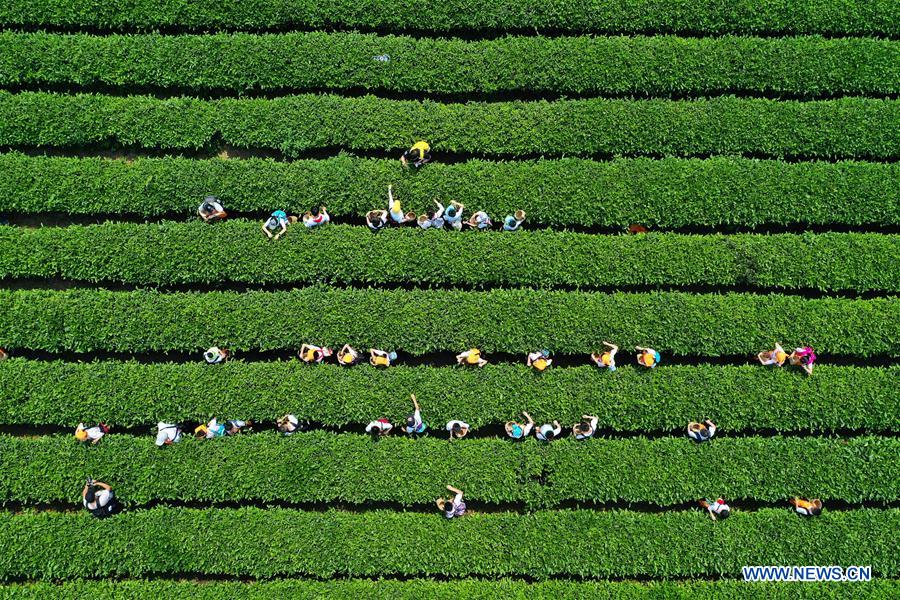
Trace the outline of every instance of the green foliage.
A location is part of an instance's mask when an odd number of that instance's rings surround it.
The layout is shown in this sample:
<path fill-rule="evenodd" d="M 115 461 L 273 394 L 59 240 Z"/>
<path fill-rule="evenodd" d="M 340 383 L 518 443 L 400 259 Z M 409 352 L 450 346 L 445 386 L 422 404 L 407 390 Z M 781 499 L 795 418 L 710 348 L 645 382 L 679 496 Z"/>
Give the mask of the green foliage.
<path fill-rule="evenodd" d="M 898 580 L 877 579 L 870 582 L 839 585 L 831 583 L 747 583 L 731 580 L 703 581 L 699 580 L 635 582 L 552 580 L 531 583 L 507 579 L 465 579 L 440 582 L 428 579 L 395 580 L 339 579 L 325 581 L 310 579 L 288 579 L 246 582 L 227 581 L 161 580 L 110 581 L 77 580 L 62 583 L 38 582 L 0 586 L 0 599 L 78 599 L 98 597 L 120 600 L 154 597 L 194 600 L 219 600 L 236 598 L 269 599 L 273 597 L 318 600 L 322 598 L 396 600 L 443 600 L 454 597 L 484 600 L 533 599 L 555 600 L 565 597 L 590 598 L 596 600 L 634 600 L 650 598 L 704 598 L 730 600 L 819 600 L 826 599 L 841 600 L 856 599 L 893 600 L 900 592 Z"/>
<path fill-rule="evenodd" d="M 817 366 L 813 378 L 789 369 L 765 369 L 759 366 L 663 366 L 649 373 L 623 365 L 613 374 L 589 366 L 549 370 L 538 378 L 524 365 L 491 365 L 477 369 L 396 366 L 383 371 L 366 366 L 347 368 L 326 364 L 313 367 L 295 362 L 232 362 L 211 367 L 201 363 L 174 364 L 103 361 L 90 363 L 31 361 L 14 358 L 0 363 L 0 386 L 5 401 L 0 402 L 0 424 L 46 424 L 73 427 L 80 421 L 103 421 L 116 426 L 132 426 L 165 421 L 204 421 L 214 416 L 272 421 L 286 413 L 334 426 L 365 422 L 382 415 L 396 422 L 409 414 L 409 394 L 416 393 L 429 423 L 439 425 L 462 415 L 474 427 L 522 419 L 521 410 L 526 410 L 539 422 L 575 423 L 585 413 L 599 417 L 599 427 L 622 431 L 683 430 L 687 422 L 710 418 L 725 431 L 773 429 L 778 431 L 856 429 L 888 431 L 900 421 L 900 406 L 895 396 L 900 367 L 868 368 Z M 620 354 L 620 363 L 631 359 Z"/>
<path fill-rule="evenodd" d="M 179 350 L 199 352 L 213 344 L 236 350 L 297 349 L 304 342 L 340 347 L 346 342 L 363 349 L 377 347 L 422 354 L 434 351 L 461 351 L 474 346 L 484 351 L 525 353 L 541 347 L 557 353 L 590 353 L 604 338 L 626 349 L 649 345 L 664 353 L 705 356 L 755 354 L 779 340 L 812 345 L 820 355 L 840 354 L 864 357 L 900 354 L 900 298 L 854 299 L 837 298 L 805 299 L 792 296 L 739 294 L 689 294 L 677 292 L 613 293 L 561 292 L 523 289 L 494 291 L 335 289 L 318 286 L 281 292 L 162 293 L 154 291 L 113 292 L 104 290 L 0 290 L 0 347 L 89 352 L 97 350 L 132 352 Z"/>
<path fill-rule="evenodd" d="M 895 551 L 900 519 L 899 510 L 826 511 L 816 519 L 801 519 L 789 509 L 736 513 L 720 524 L 698 511 L 651 514 L 623 511 L 550 511 L 524 515 L 512 513 L 476 514 L 449 521 L 440 515 L 382 511 L 355 513 L 338 511 L 312 512 L 273 508 L 211 509 L 200 510 L 157 507 L 98 521 L 85 512 L 0 513 L 0 531 L 6 550 L 0 569 L 0 578 L 59 579 L 77 577 L 135 577 L 169 573 L 218 574 L 239 577 L 267 578 L 290 575 L 371 577 L 385 575 L 502 576 L 516 574 L 542 579 L 554 576 L 633 577 L 641 575 L 676 578 L 704 575 L 739 575 L 743 565 L 871 565 L 875 576 L 897 577 L 900 559 Z"/>
<path fill-rule="evenodd" d="M 522 502 L 532 507 L 551 507 L 568 500 L 604 502 L 644 502 L 663 506 L 720 496 L 739 503 L 745 499 L 778 502 L 796 496 L 855 502 L 871 500 L 892 501 L 900 499 L 900 438 L 860 437 L 847 440 L 822 438 L 722 438 L 698 445 L 686 438 L 558 440 L 546 445 L 533 438 L 519 443 L 497 438 L 448 440 L 394 436 L 375 441 L 364 435 L 312 432 L 283 437 L 272 431 L 211 441 L 189 438 L 169 448 L 157 448 L 151 435 L 139 437 L 108 435 L 96 446 L 81 446 L 71 435 L 34 438 L 0 436 L 0 500 L 28 503 L 78 501 L 86 473 L 112 485 L 124 503 L 144 504 L 156 500 L 215 502 L 276 501 L 303 502 L 395 502 L 404 505 L 430 505 L 448 482 L 463 489 L 472 503 Z"/>
<path fill-rule="evenodd" d="M 423 231 L 417 228 L 384 231 L 375 236 L 367 228 L 333 225 L 309 233 L 296 226 L 283 241 L 273 242 L 260 233 L 258 223 L 232 221 L 211 226 L 198 221 L 185 223 L 139 224 L 116 223 L 37 229 L 0 226 L 0 277 L 32 277 L 163 285 L 187 283 L 313 283 L 317 282 L 383 284 L 399 283 L 448 285 L 557 287 L 728 285 L 752 285 L 762 287 L 900 291 L 900 236 L 873 234 L 697 235 L 661 234 L 609 236 L 547 231 L 481 232 Z"/>
<path fill-rule="evenodd" d="M 514 90 L 612 94 L 643 93 L 649 94 L 742 92 L 793 93 L 808 96 L 839 93 L 885 95 L 900 91 L 900 78 L 894 66 L 900 59 L 900 42 L 865 38 L 826 39 L 819 37 L 755 38 L 729 36 L 709 38 L 651 37 L 513 37 L 476 41 L 402 37 L 352 33 L 224 34 L 200 36 L 136 35 L 101 35 L 0 32 L 0 85 L 61 84 L 171 87 L 194 90 L 374 89 L 447 93 L 499 92 Z M 375 57 L 389 55 L 389 62 L 375 61 Z"/>
<path fill-rule="evenodd" d="M 0 93 L 0 146 L 67 146 L 110 142 L 165 150 L 209 147 L 218 139 L 240 148 L 276 149 L 292 157 L 310 149 L 400 150 L 420 138 L 430 139 L 437 157 L 443 151 L 502 156 L 545 154 L 588 156 L 598 154 L 654 154 L 677 155 L 754 153 L 773 157 L 796 156 L 811 158 L 869 158 L 888 159 L 900 155 L 900 100 L 855 98 L 807 102 L 722 97 L 685 101 L 659 100 L 606 99 L 448 104 L 380 99 L 370 96 L 349 98 L 330 95 L 303 95 L 266 99 L 236 99 L 202 100 L 187 98 L 160 99 L 144 96 L 61 95 L 39 92 Z"/>
<path fill-rule="evenodd" d="M 200 29 L 230 28 L 323 27 L 334 25 L 422 30 L 559 29 L 570 31 L 638 32 L 655 31 L 718 34 L 731 32 L 865 34 L 895 35 L 900 32 L 900 17 L 896 3 L 889 0 L 791 0 L 696 0 L 689 2 L 666 0 L 629 0 L 614 2 L 580 2 L 572 0 L 454 0 L 442 2 L 401 3 L 396 0 L 333 0 L 326 2 L 311 0 L 244 0 L 226 3 L 213 0 L 109 0 L 99 3 L 88 0 L 8 0 L 0 6 L 0 23 L 11 25 L 46 25 L 152 29 L 157 27 L 178 26 Z"/>
<path fill-rule="evenodd" d="M 473 160 L 457 164 L 434 163 L 417 172 L 402 168 L 397 160 L 358 159 L 343 155 L 326 160 L 277 161 L 254 159 L 232 160 L 194 160 L 179 158 L 140 158 L 130 161 L 89 158 L 30 156 L 10 152 L 0 155 L 0 210 L 30 213 L 57 211 L 75 214 L 128 213 L 151 216 L 174 212 L 193 214 L 205 194 L 216 193 L 230 210 L 267 213 L 277 207 L 301 213 L 315 203 L 326 203 L 332 216 L 359 215 L 386 203 L 386 186 L 391 183 L 404 205 L 419 213 L 430 207 L 431 199 L 456 200 L 469 207 L 503 215 L 525 206 L 530 224 L 626 226 L 632 223 L 670 227 L 735 224 L 900 224 L 900 168 L 897 164 L 849 162 L 787 162 L 726 157 L 704 159 L 616 159 L 606 162 L 577 159 L 495 162 Z"/>

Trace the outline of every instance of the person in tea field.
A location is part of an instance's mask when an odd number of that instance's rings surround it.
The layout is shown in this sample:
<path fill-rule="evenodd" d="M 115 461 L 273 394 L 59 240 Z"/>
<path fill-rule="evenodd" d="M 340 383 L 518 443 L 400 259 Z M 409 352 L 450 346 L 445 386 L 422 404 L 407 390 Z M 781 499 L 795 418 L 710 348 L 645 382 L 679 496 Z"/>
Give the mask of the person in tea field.
<path fill-rule="evenodd" d="M 227 215 L 222 205 L 216 197 L 208 194 L 198 208 L 198 215 L 206 222 L 213 222 L 225 219 Z"/>
<path fill-rule="evenodd" d="M 796 513 L 802 516 L 817 516 L 821 514 L 823 507 L 822 501 L 818 499 L 808 500 L 797 498 L 793 498 L 789 501 L 795 509 Z"/>
<path fill-rule="evenodd" d="M 526 365 L 533 368 L 538 371 L 541 372 L 545 371 L 548 367 L 552 365 L 552 360 L 549 356 L 549 350 L 539 350 L 541 351 L 532 352 L 527 355 L 526 361 Z"/>
<path fill-rule="evenodd" d="M 574 425 L 573 428 L 573 434 L 578 441 L 592 437 L 596 431 L 598 423 L 598 417 L 589 415 L 583 415 L 581 422 Z"/>
<path fill-rule="evenodd" d="M 200 425 L 194 429 L 194 434 L 197 439 L 212 439 L 222 437 L 226 434 L 226 425 L 218 423 L 217 418 L 213 418 L 206 425 Z"/>
<path fill-rule="evenodd" d="M 450 435 L 450 440 L 463 438 L 468 434 L 470 427 L 468 423 L 460 420 L 452 420 L 447 423 L 446 428 Z"/>
<path fill-rule="evenodd" d="M 389 213 L 385 210 L 372 210 L 366 213 L 366 224 L 371 230 L 377 232 L 384 228 L 388 222 Z"/>
<path fill-rule="evenodd" d="M 464 515 L 467 509 L 463 497 L 462 491 L 448 484 L 446 489 L 456 495 L 451 499 L 438 498 L 436 501 L 437 506 L 444 514 L 446 518 L 450 519 L 460 517 Z"/>
<path fill-rule="evenodd" d="M 93 480 L 89 477 L 82 491 L 83 505 L 89 511 L 91 515 L 97 518 L 105 518 L 117 512 L 119 508 L 118 502 L 116 500 L 111 486 L 105 483 Z"/>
<path fill-rule="evenodd" d="M 812 374 L 815 361 L 817 357 L 812 347 L 806 346 L 807 347 L 796 348 L 788 357 L 789 363 L 793 366 L 800 366 L 808 375 Z"/>
<path fill-rule="evenodd" d="M 314 207 L 302 216 L 302 221 L 305 227 L 312 228 L 329 223 L 331 219 L 325 207 L 321 206 L 322 207 Z"/>
<path fill-rule="evenodd" d="M 269 239 L 279 239 L 287 230 L 288 225 L 292 222 L 285 211 L 281 210 L 275 210 L 270 216 L 262 225 L 262 230 Z"/>
<path fill-rule="evenodd" d="M 513 421 L 506 422 L 504 427 L 508 436 L 515 440 L 518 440 L 526 438 L 530 435 L 535 423 L 532 417 L 528 413 L 523 411 L 523 415 L 527 418 L 527 423 L 523 424 Z"/>
<path fill-rule="evenodd" d="M 660 353 L 651 348 L 643 347 L 635 347 L 639 352 L 637 359 L 638 364 L 648 368 L 655 368 L 659 363 L 661 359 Z"/>
<path fill-rule="evenodd" d="M 507 215 L 503 221 L 503 230 L 511 232 L 516 231 L 520 228 L 526 217 L 526 212 L 522 210 L 518 210 L 512 215 Z"/>
<path fill-rule="evenodd" d="M 287 414 L 276 420 L 276 425 L 279 432 L 285 436 L 289 436 L 295 433 L 303 431 L 308 428 L 308 423 L 301 423 L 295 415 L 291 414 Z"/>
<path fill-rule="evenodd" d="M 182 438 L 182 428 L 176 424 L 162 422 L 158 422 L 157 426 L 158 432 L 156 437 L 155 444 L 159 447 L 170 445 L 180 442 Z"/>
<path fill-rule="evenodd" d="M 545 424 L 539 427 L 536 431 L 536 436 L 539 441 L 552 441 L 560 435 L 562 431 L 561 427 L 558 421 L 554 420 L 552 424 Z"/>
<path fill-rule="evenodd" d="M 477 211 L 470 217 L 466 224 L 471 227 L 480 230 L 484 230 L 491 227 L 492 223 L 487 213 L 483 211 Z"/>
<path fill-rule="evenodd" d="M 482 367 L 489 363 L 487 360 L 483 358 L 481 351 L 477 348 L 473 348 L 469 350 L 459 354 L 455 357 L 458 365 L 464 365 Z"/>
<path fill-rule="evenodd" d="M 392 185 L 388 185 L 388 212 L 391 219 L 396 225 L 401 225 L 415 220 L 415 212 L 404 213 L 400 201 L 395 199 L 392 192 Z"/>
<path fill-rule="evenodd" d="M 375 439 L 388 435 L 394 427 L 387 418 L 379 418 L 373 421 L 372 421 L 366 426 L 365 431 L 371 435 Z"/>
<path fill-rule="evenodd" d="M 391 366 L 392 362 L 398 358 L 396 352 L 388 352 L 378 349 L 370 348 L 370 365 L 377 367 L 387 367 Z"/>
<path fill-rule="evenodd" d="M 730 507 L 722 498 L 718 498 L 713 502 L 711 503 L 706 500 L 701 500 L 697 502 L 701 507 L 706 508 L 707 511 L 712 520 L 723 519 L 727 518 L 730 514 Z"/>
<path fill-rule="evenodd" d="M 784 350 L 780 344 L 776 342 L 773 350 L 764 351 L 757 354 L 757 358 L 762 365 L 766 366 L 775 365 L 779 367 L 783 366 L 784 363 L 788 357 L 788 355 Z"/>
<path fill-rule="evenodd" d="M 615 356 L 619 349 L 619 347 L 605 341 L 602 343 L 608 348 L 605 352 L 591 354 L 592 361 L 600 368 L 605 368 L 612 372 L 616 370 L 615 360 Z"/>
<path fill-rule="evenodd" d="M 7 360 L 5 359 L 9 358 L 9 354 L 5 349 L 1 348 L 0 349 L 0 361 Z"/>
<path fill-rule="evenodd" d="M 444 222 L 449 226 L 457 231 L 461 230 L 463 221 L 461 220 L 465 206 L 455 201 L 452 201 L 449 206 L 445 210 L 443 216 Z"/>
<path fill-rule="evenodd" d="M 403 153 L 400 158 L 401 163 L 405 168 L 411 164 L 413 167 L 418 168 L 431 161 L 430 146 L 426 141 L 418 141 L 408 150 Z"/>
<path fill-rule="evenodd" d="M 322 363 L 324 359 L 331 356 L 333 352 L 329 347 L 321 347 L 309 344 L 303 344 L 298 354 L 299 358 L 304 362 L 308 364 L 315 364 Z"/>
<path fill-rule="evenodd" d="M 411 395 L 411 399 L 414 407 L 414 412 L 406 417 L 406 434 L 420 434 L 425 432 L 427 428 L 427 425 L 422 418 L 420 406 L 415 395 Z"/>
<path fill-rule="evenodd" d="M 434 202 L 437 208 L 433 209 L 430 209 L 424 214 L 419 217 L 418 222 L 419 227 L 426 230 L 430 228 L 438 229 L 442 229 L 445 223 L 443 216 L 445 210 L 443 205 L 435 199 Z"/>
<path fill-rule="evenodd" d="M 110 428 L 102 422 L 95 426 L 87 427 L 82 423 L 79 423 L 75 430 L 74 435 L 75 439 L 81 442 L 89 442 L 93 445 L 97 444 L 110 430 Z"/>
<path fill-rule="evenodd" d="M 250 420 L 227 420 L 225 426 L 225 435 L 236 435 L 240 433 L 252 431 L 253 422 Z"/>
<path fill-rule="evenodd" d="M 698 444 L 709 440 L 715 435 L 717 428 L 715 424 L 711 420 L 707 419 L 702 423 L 694 422 L 690 422 L 687 427 L 687 435 Z"/>
<path fill-rule="evenodd" d="M 337 354 L 337 360 L 340 365 L 345 366 L 353 366 L 359 361 L 359 353 L 352 347 L 348 344 L 345 344 L 339 351 Z"/>
<path fill-rule="evenodd" d="M 222 349 L 216 346 L 213 346 L 204 352 L 204 358 L 207 364 L 219 364 L 225 362 L 230 356 L 230 352 L 226 349 Z"/>

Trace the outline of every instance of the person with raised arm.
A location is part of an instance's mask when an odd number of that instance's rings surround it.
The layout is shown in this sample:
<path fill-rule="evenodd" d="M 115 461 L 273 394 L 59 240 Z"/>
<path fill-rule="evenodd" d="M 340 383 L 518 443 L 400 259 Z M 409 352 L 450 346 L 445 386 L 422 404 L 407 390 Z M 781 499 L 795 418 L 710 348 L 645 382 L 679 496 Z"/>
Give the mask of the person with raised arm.
<path fill-rule="evenodd" d="M 388 212 L 391 219 L 396 225 L 401 225 L 415 220 L 415 214 L 411 212 L 407 213 L 404 213 L 400 201 L 394 198 L 392 190 L 392 185 L 388 185 Z"/>
<path fill-rule="evenodd" d="M 538 440 L 550 442 L 552 441 L 560 435 L 562 430 L 559 421 L 555 420 L 550 424 L 545 424 L 539 427 L 536 431 L 536 436 Z"/>
<path fill-rule="evenodd" d="M 359 354 L 353 347 L 346 343 L 337 353 L 337 359 L 339 364 L 343 366 L 353 366 L 359 361 Z"/>
<path fill-rule="evenodd" d="M 535 423 L 535 422 L 529 413 L 523 411 L 523 415 L 527 418 L 528 422 L 524 425 L 514 421 L 509 421 L 505 423 L 505 429 L 508 436 L 515 440 L 525 439 L 530 435 Z"/>
<path fill-rule="evenodd" d="M 414 412 L 406 417 L 406 433 L 411 435 L 424 433 L 427 429 L 427 425 L 422 418 L 420 407 L 414 394 L 411 394 L 411 398 L 414 408 Z"/>
<path fill-rule="evenodd" d="M 467 509 L 463 497 L 462 491 L 448 484 L 446 489 L 456 495 L 451 499 L 440 498 L 435 501 L 440 511 L 443 511 L 446 518 L 450 519 L 460 517 L 464 515 Z"/>
<path fill-rule="evenodd" d="M 118 503 L 115 498 L 114 493 L 110 485 L 99 481 L 95 481 L 89 477 L 82 491 L 83 505 L 89 511 L 91 515 L 97 518 L 105 518 L 115 513 L 118 508 Z"/>
<path fill-rule="evenodd" d="M 461 230 L 463 221 L 461 220 L 465 206 L 455 201 L 451 201 L 450 205 L 444 210 L 443 218 L 446 224 L 457 231 Z"/>
<path fill-rule="evenodd" d="M 608 348 L 605 352 L 591 354 L 592 361 L 600 368 L 605 368 L 612 372 L 616 370 L 615 360 L 615 356 L 619 349 L 619 347 L 608 342 L 604 341 L 603 344 Z"/>
<path fill-rule="evenodd" d="M 302 221 L 305 227 L 312 228 L 329 223 L 331 219 L 324 206 L 315 206 L 302 216 Z"/>

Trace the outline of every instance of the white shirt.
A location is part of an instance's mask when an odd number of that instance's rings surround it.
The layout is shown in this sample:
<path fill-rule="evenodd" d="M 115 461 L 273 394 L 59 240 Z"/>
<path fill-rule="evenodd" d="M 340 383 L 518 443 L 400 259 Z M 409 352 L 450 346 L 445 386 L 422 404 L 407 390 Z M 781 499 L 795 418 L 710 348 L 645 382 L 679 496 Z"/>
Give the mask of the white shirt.
<path fill-rule="evenodd" d="M 722 502 L 721 503 L 718 499 L 709 505 L 708 510 L 714 514 L 719 515 L 722 511 L 727 510 L 730 512 L 730 507 L 726 503 Z"/>
<path fill-rule="evenodd" d="M 468 430 L 470 425 L 460 420 L 452 420 L 447 423 L 446 428 L 447 431 L 451 431 L 455 425 L 459 425 L 463 430 Z"/>
<path fill-rule="evenodd" d="M 461 209 L 457 209 L 456 216 L 452 217 L 444 213 L 443 218 L 445 222 L 452 225 L 453 224 L 461 222 L 462 218 L 463 210 Z"/>
<path fill-rule="evenodd" d="M 326 211 L 321 211 L 317 217 L 308 216 L 304 215 L 303 224 L 308 228 L 310 228 L 330 222 L 330 217 Z"/>
<path fill-rule="evenodd" d="M 586 434 L 576 434 L 576 439 L 585 439 L 590 437 L 595 433 L 598 422 L 598 417 L 594 417 L 590 419 L 589 424 L 590 428 L 590 432 Z"/>
<path fill-rule="evenodd" d="M 96 426 L 88 428 L 84 428 L 83 424 L 80 423 L 78 427 L 83 430 L 87 434 L 88 439 L 92 441 L 101 439 L 105 434 L 99 426 Z"/>
<path fill-rule="evenodd" d="M 280 430 L 285 435 L 291 435 L 297 431 L 299 422 L 295 415 L 290 414 L 285 416 L 285 420 L 287 421 L 289 425 L 293 426 L 293 429 L 287 430 Z"/>
<path fill-rule="evenodd" d="M 94 502 L 89 503 L 84 497 L 83 500 L 83 504 L 88 510 L 93 510 L 107 506 L 112 498 L 113 495 L 111 491 L 106 489 L 103 489 L 96 493 Z"/>
<path fill-rule="evenodd" d="M 221 362 L 225 359 L 225 354 L 217 347 L 211 347 L 204 353 L 204 357 L 207 363 L 212 364 L 216 364 Z"/>
<path fill-rule="evenodd" d="M 156 446 L 162 446 L 166 444 L 166 442 L 176 443 L 181 440 L 181 430 L 174 424 L 159 422 L 157 426 L 158 428 L 158 433 L 156 437 Z"/>
<path fill-rule="evenodd" d="M 546 441 L 546 435 L 551 432 L 553 432 L 554 436 L 557 437 L 561 434 L 561 427 L 555 427 L 551 424 L 545 424 L 540 427 L 536 433 L 536 436 L 539 440 Z"/>
<path fill-rule="evenodd" d="M 211 213 L 221 212 L 224 210 L 223 206 L 218 202 L 214 201 L 210 201 L 208 204 L 212 209 Z M 198 207 L 198 212 L 203 213 L 204 204 L 208 203 L 204 202 Z"/>
<path fill-rule="evenodd" d="M 379 421 L 376 420 L 371 422 L 366 426 L 365 430 L 367 433 L 371 433 L 376 429 L 382 433 L 387 433 L 393 428 L 392 424 Z"/>

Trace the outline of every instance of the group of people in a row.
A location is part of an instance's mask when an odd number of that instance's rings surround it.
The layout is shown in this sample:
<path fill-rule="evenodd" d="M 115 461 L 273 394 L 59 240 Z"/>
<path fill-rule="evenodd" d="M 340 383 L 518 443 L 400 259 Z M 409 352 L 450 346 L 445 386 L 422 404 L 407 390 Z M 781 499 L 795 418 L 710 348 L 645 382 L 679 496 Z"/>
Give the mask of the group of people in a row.
<path fill-rule="evenodd" d="M 536 423 L 529 413 L 523 411 L 525 422 L 509 421 L 504 424 L 504 429 L 508 437 L 517 440 L 529 437 L 533 431 L 538 440 L 551 441 L 562 436 L 562 427 L 557 420 L 535 427 Z M 254 423 L 250 420 L 228 420 L 223 423 L 215 418 L 194 428 L 193 433 L 198 439 L 213 439 L 251 431 Z M 91 426 L 79 423 L 75 430 L 74 437 L 81 442 L 96 444 L 111 430 L 104 422 Z M 414 393 L 411 397 L 413 411 L 406 417 L 404 431 L 410 435 L 424 434 L 429 427 L 422 416 L 421 408 Z M 158 422 L 157 428 L 156 446 L 170 445 L 181 441 L 184 428 L 181 424 Z M 710 419 L 703 422 L 690 422 L 687 427 L 688 438 L 700 443 L 710 440 L 718 429 Z M 572 425 L 572 435 L 579 440 L 591 438 L 597 431 L 599 417 L 591 415 L 582 415 L 581 421 Z M 309 422 L 302 421 L 292 414 L 286 414 L 275 421 L 279 432 L 287 436 L 310 428 Z M 382 417 L 369 422 L 364 429 L 376 439 L 390 434 L 395 429 L 390 420 Z M 444 426 L 451 440 L 464 438 L 471 431 L 468 422 L 453 418 Z"/>
<path fill-rule="evenodd" d="M 413 212 L 404 212 L 399 200 L 394 198 L 392 186 L 388 185 L 388 206 L 386 210 L 378 209 L 367 212 L 365 217 L 367 226 L 373 231 L 378 231 L 391 224 L 400 225 L 414 223 L 423 229 L 442 229 L 446 226 L 460 231 L 464 225 L 474 229 L 483 230 L 492 227 L 493 222 L 485 211 L 476 211 L 467 220 L 463 220 L 465 206 L 455 201 L 446 207 L 437 200 L 433 200 L 435 207 L 418 216 Z M 277 240 L 286 233 L 289 225 L 301 222 L 306 228 L 313 228 L 330 222 L 331 218 L 325 206 L 317 206 L 300 216 L 294 216 L 281 209 L 274 211 L 261 225 L 262 232 L 269 238 Z M 198 208 L 199 215 L 208 223 L 226 218 L 227 214 L 219 200 L 213 196 L 207 196 Z M 512 214 L 504 217 L 502 227 L 503 231 L 517 231 L 525 221 L 526 213 L 522 210 L 517 210 Z"/>
<path fill-rule="evenodd" d="M 796 513 L 802 516 L 817 516 L 821 514 L 823 508 L 823 504 L 821 500 L 817 499 L 808 500 L 795 497 L 789 501 L 794 508 Z M 718 497 L 715 501 L 701 500 L 698 502 L 701 507 L 706 509 L 712 520 L 723 519 L 727 518 L 731 514 L 731 509 L 724 499 Z"/>
<path fill-rule="evenodd" d="M 365 219 L 368 227 L 377 232 L 390 224 L 401 225 L 413 222 L 423 229 L 443 229 L 445 225 L 450 228 L 460 230 L 465 225 L 474 229 L 483 230 L 492 227 L 493 223 L 486 211 L 476 211 L 466 220 L 462 219 L 465 206 L 455 200 L 446 207 L 437 200 L 433 200 L 435 206 L 417 217 L 414 212 L 404 212 L 400 201 L 394 197 L 392 185 L 388 185 L 388 200 L 387 209 L 377 209 L 367 212 Z M 307 228 L 312 228 L 332 221 L 325 206 L 318 206 L 312 208 L 301 216 L 289 216 L 286 211 L 280 209 L 273 212 L 262 224 L 261 229 L 268 238 L 277 240 L 287 231 L 288 226 L 299 221 Z M 400 160 L 403 166 L 421 167 L 431 160 L 430 145 L 425 141 L 419 141 L 401 155 Z M 198 208 L 198 213 L 205 222 L 218 221 L 227 218 L 227 213 L 219 198 L 208 194 Z M 504 216 L 502 227 L 503 231 L 516 231 L 521 227 L 527 215 L 523 210 L 517 210 L 512 214 Z"/>
<path fill-rule="evenodd" d="M 493 223 L 486 211 L 476 211 L 466 220 L 462 219 L 466 207 L 459 202 L 453 201 L 446 207 L 437 200 L 433 200 L 435 207 L 416 217 L 415 212 L 404 212 L 400 201 L 394 197 L 392 185 L 388 185 L 388 204 L 387 209 L 375 209 L 366 213 L 366 224 L 372 231 L 378 231 L 390 224 L 399 225 L 414 223 L 423 229 L 443 229 L 445 225 L 450 228 L 460 231 L 464 225 L 474 229 L 483 230 L 492 227 Z M 527 214 L 522 210 L 517 210 L 511 215 L 504 217 L 502 227 L 503 231 L 518 231 L 525 220 Z"/>
<path fill-rule="evenodd" d="M 787 354 L 777 342 L 774 349 L 759 353 L 756 358 L 764 365 L 782 366 L 786 361 L 795 366 L 800 366 L 808 374 L 812 374 L 816 356 L 812 348 L 808 346 L 795 349 L 791 354 Z M 335 354 L 331 348 L 304 343 L 297 355 L 306 364 L 321 363 Z M 616 371 L 616 357 L 619 347 L 604 340 L 605 350 L 590 355 L 591 362 L 600 368 Z M 464 366 L 483 367 L 489 363 L 480 349 L 472 348 L 455 356 L 458 365 Z M 526 365 L 540 372 L 544 371 L 552 365 L 553 361 L 548 350 L 539 350 L 526 354 Z M 655 368 L 661 361 L 661 354 L 653 348 L 636 346 L 637 353 L 635 358 L 638 365 L 648 368 Z M 378 367 L 390 367 L 397 358 L 396 352 L 369 348 L 369 364 Z M 337 364 L 351 367 L 360 361 L 360 352 L 346 343 L 336 354 Z M 217 347 L 212 347 L 204 353 L 204 358 L 208 364 L 217 364 L 225 361 L 231 356 L 228 350 Z"/>

